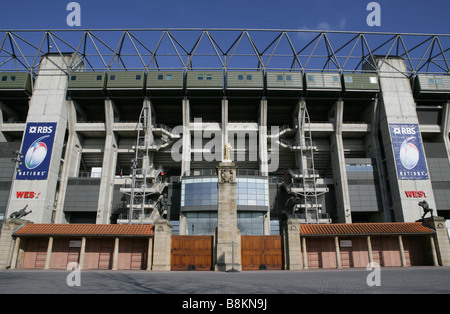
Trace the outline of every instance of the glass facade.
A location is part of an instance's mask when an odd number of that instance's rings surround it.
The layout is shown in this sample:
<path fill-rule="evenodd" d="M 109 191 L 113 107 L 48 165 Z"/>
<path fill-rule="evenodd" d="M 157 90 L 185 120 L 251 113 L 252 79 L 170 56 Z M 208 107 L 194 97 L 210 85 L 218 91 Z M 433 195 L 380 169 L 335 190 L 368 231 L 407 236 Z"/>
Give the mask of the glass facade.
<path fill-rule="evenodd" d="M 218 177 L 188 177 L 183 179 L 181 193 L 181 209 L 186 220 L 185 235 L 212 235 L 217 225 L 218 193 Z M 264 235 L 264 215 L 268 212 L 269 205 L 268 179 L 264 177 L 238 177 L 236 180 L 236 190 L 238 223 L 238 227 L 243 235 Z"/>
<path fill-rule="evenodd" d="M 268 206 L 269 204 L 268 182 L 267 178 L 237 178 L 237 206 Z"/>

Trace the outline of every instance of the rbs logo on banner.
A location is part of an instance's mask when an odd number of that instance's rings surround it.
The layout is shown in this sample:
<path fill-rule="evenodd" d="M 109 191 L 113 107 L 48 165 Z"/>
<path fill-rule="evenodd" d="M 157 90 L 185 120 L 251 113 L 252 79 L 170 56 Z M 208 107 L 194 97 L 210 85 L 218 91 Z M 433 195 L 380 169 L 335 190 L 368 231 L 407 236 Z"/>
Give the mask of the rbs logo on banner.
<path fill-rule="evenodd" d="M 390 124 L 391 135 L 395 158 L 397 169 L 397 175 L 400 180 L 421 180 L 428 179 L 428 172 L 426 164 L 424 152 L 418 125 L 416 124 Z"/>
<path fill-rule="evenodd" d="M 25 134 L 22 146 L 22 157 L 18 172 L 15 179 L 22 180 L 43 180 L 47 179 L 49 166 L 51 157 L 54 138 L 54 134 L 56 129 L 56 123 L 28 123 Z"/>

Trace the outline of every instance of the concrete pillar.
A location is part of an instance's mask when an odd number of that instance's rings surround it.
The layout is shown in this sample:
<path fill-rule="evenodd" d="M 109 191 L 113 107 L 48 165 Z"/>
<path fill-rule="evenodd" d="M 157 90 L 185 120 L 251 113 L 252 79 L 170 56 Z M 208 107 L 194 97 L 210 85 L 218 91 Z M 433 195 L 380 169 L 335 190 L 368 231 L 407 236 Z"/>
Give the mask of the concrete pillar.
<path fill-rule="evenodd" d="M 222 126 L 221 124 L 222 132 L 222 141 L 220 149 L 222 150 L 220 152 L 221 156 L 220 161 L 223 161 L 224 157 L 224 154 L 223 149 L 226 144 L 229 143 L 228 136 L 228 99 L 224 98 L 222 101 L 221 107 L 222 113 Z"/>
<path fill-rule="evenodd" d="M 150 237 L 148 241 L 148 245 L 147 260 L 147 266 L 146 270 L 150 270 L 152 269 L 153 259 L 153 242 L 154 238 L 152 237 Z"/>
<path fill-rule="evenodd" d="M 169 271 L 171 268 L 171 245 L 172 225 L 169 221 L 165 220 L 157 220 L 155 223 L 154 239 L 153 246 L 153 263 L 152 270 L 158 270 Z"/>
<path fill-rule="evenodd" d="M 429 237 L 431 250 L 433 262 L 434 267 L 435 266 L 439 266 L 439 262 L 436 248 L 434 236 L 430 235 Z"/>
<path fill-rule="evenodd" d="M 406 263 L 405 256 L 404 248 L 403 244 L 402 237 L 400 234 L 398 237 L 400 251 L 401 261 L 401 265 L 402 267 L 406 267 Z"/>
<path fill-rule="evenodd" d="M 183 119 L 182 117 L 183 123 L 184 133 L 182 138 L 183 144 L 182 149 L 181 172 L 181 176 L 188 175 L 190 174 L 191 147 L 191 143 L 190 124 L 190 107 L 189 100 L 186 98 L 182 100 L 182 109 Z"/>
<path fill-rule="evenodd" d="M 262 99 L 260 102 L 259 115 L 259 128 L 258 132 L 259 138 L 259 143 L 258 150 L 259 148 L 260 167 L 260 171 L 263 176 L 268 176 L 268 157 L 267 134 L 267 112 L 268 104 L 266 99 Z"/>
<path fill-rule="evenodd" d="M 118 266 L 119 248 L 119 244 L 120 240 L 117 236 L 115 239 L 114 246 L 113 261 L 112 270 L 118 270 Z"/>
<path fill-rule="evenodd" d="M 108 99 L 105 102 L 105 119 L 106 136 L 104 148 L 102 169 L 99 193 L 97 215 L 96 224 L 106 224 L 110 223 L 110 220 L 112 208 L 112 204 L 114 189 L 114 181 L 116 169 L 118 149 L 118 142 L 116 136 L 113 131 L 114 117 L 114 109 L 112 100 Z"/>
<path fill-rule="evenodd" d="M 10 268 L 11 269 L 16 269 L 17 262 L 19 253 L 20 243 L 21 245 L 21 240 L 20 238 L 16 238 L 14 246 L 14 249 L 11 261 Z"/>
<path fill-rule="evenodd" d="M 82 270 L 83 270 L 84 265 L 84 261 L 86 245 L 86 238 L 84 237 L 82 237 L 81 244 L 79 260 L 79 269 Z"/>
<path fill-rule="evenodd" d="M 295 219 L 289 219 L 286 223 L 284 230 L 285 238 L 285 254 L 286 270 L 299 270 L 303 269 L 301 245 L 300 230 L 300 221 Z"/>
<path fill-rule="evenodd" d="M 218 169 L 218 216 L 217 237 L 215 270 L 226 271 L 230 270 L 234 267 L 235 270 L 241 270 L 241 241 L 240 232 L 237 226 L 237 211 L 236 188 L 236 167 L 234 163 L 230 161 L 219 163 Z M 233 246 L 234 248 L 234 257 L 233 254 Z M 234 266 L 232 264 L 234 260 Z"/>
<path fill-rule="evenodd" d="M 371 237 L 369 236 L 367 236 L 367 240 L 368 252 L 369 263 L 373 263 L 373 254 L 371 242 Z"/>
<path fill-rule="evenodd" d="M 448 234 L 445 224 L 445 218 L 437 216 L 432 217 L 423 219 L 423 224 L 432 228 L 436 231 L 435 236 L 430 238 L 430 242 L 432 246 L 432 250 L 433 256 L 436 260 L 434 265 L 450 266 L 450 245 L 449 241 Z"/>
<path fill-rule="evenodd" d="M 342 132 L 344 102 L 339 99 L 333 106 L 329 114 L 334 120 L 334 131 L 331 135 L 330 139 L 331 153 L 331 158 L 333 173 L 333 177 L 335 189 L 336 203 L 336 209 L 338 218 L 337 222 L 344 223 L 352 223 L 351 214 L 351 209 L 349 191 L 347 177 Z"/>
<path fill-rule="evenodd" d="M 395 221 L 402 222 L 413 222 L 421 218 L 422 210 L 418 205 L 418 199 L 406 197 L 405 191 L 428 191 L 427 200 L 431 209 L 436 207 L 435 200 L 430 178 L 429 178 L 425 152 L 423 148 L 415 102 L 409 77 L 405 75 L 407 68 L 404 58 L 398 57 L 380 57 L 376 60 L 379 70 L 379 81 L 382 92 L 380 96 L 380 129 L 385 155 L 385 159 L 390 186 Z M 400 159 L 400 149 L 403 141 L 412 141 L 419 151 L 418 164 L 410 169 L 404 167 Z M 424 176 L 417 176 L 423 172 Z M 395 144 L 393 139 L 397 139 Z"/>
<path fill-rule="evenodd" d="M 56 123 L 56 127 L 51 130 L 45 130 L 46 135 L 54 136 L 52 150 L 47 153 L 49 164 L 48 170 L 41 169 L 47 177 L 46 179 L 32 180 L 22 180 L 17 177 L 13 180 L 11 192 L 13 196 L 18 191 L 36 191 L 41 193 L 39 199 L 33 199 L 31 205 L 29 199 L 11 199 L 10 207 L 5 215 L 29 205 L 32 211 L 27 217 L 27 219 L 36 223 L 50 223 L 54 217 L 55 206 L 59 190 L 59 178 L 62 165 L 62 153 L 64 149 L 67 124 L 67 117 L 66 94 L 68 79 L 67 73 L 63 72 L 67 64 L 71 64 L 73 59 L 78 57 L 74 54 L 45 54 L 41 59 L 38 73 L 34 85 L 33 94 L 29 103 L 29 109 L 27 117 L 27 123 Z M 34 130 L 27 129 L 26 135 L 34 136 Z M 26 154 L 27 147 L 22 147 L 22 155 Z M 27 169 L 24 162 L 21 169 Z"/>
<path fill-rule="evenodd" d="M 302 239 L 302 247 L 303 265 L 303 269 L 307 270 L 308 268 L 308 264 L 307 247 L 306 239 L 304 236 Z"/>
<path fill-rule="evenodd" d="M 0 236 L 0 269 L 6 269 L 12 265 L 11 259 L 13 255 L 13 250 L 18 249 L 19 245 L 17 243 L 18 237 L 15 241 L 11 234 L 19 228 L 30 221 L 19 219 L 15 219 L 7 218 L 3 221 Z"/>
<path fill-rule="evenodd" d="M 74 100 L 69 100 L 66 102 L 67 112 L 67 121 L 68 137 L 66 145 L 66 149 L 64 159 L 64 165 L 63 165 L 60 183 L 60 189 L 57 203 L 55 219 L 55 223 L 68 223 L 63 212 L 68 180 L 69 177 L 77 177 L 81 159 L 82 150 L 80 140 L 76 130 L 77 117 L 81 109 Z"/>
<path fill-rule="evenodd" d="M 44 269 L 50 269 L 50 264 L 52 252 L 53 242 L 54 238 L 53 237 L 49 237 L 47 252 L 46 256 L 46 260 Z"/>
<path fill-rule="evenodd" d="M 334 239 L 335 241 L 335 245 L 336 257 L 336 261 L 337 269 L 342 269 L 341 259 L 340 252 L 339 243 L 339 239 L 336 235 Z"/>

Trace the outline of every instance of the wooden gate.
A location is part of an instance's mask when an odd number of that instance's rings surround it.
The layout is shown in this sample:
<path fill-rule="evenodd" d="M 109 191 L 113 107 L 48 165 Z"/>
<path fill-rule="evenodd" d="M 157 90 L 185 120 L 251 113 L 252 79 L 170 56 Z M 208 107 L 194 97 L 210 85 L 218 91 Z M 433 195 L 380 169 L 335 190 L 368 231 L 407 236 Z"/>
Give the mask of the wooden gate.
<path fill-rule="evenodd" d="M 242 269 L 245 270 L 272 269 L 272 270 L 283 269 L 283 256 L 281 236 L 241 236 L 241 257 Z"/>
<path fill-rule="evenodd" d="M 32 238 L 28 240 L 25 253 L 24 260 L 23 268 L 39 269 L 43 269 L 45 267 L 48 245 L 48 238 Z"/>
<path fill-rule="evenodd" d="M 213 266 L 213 236 L 187 236 L 173 235 L 171 245 L 171 270 L 212 270 Z"/>

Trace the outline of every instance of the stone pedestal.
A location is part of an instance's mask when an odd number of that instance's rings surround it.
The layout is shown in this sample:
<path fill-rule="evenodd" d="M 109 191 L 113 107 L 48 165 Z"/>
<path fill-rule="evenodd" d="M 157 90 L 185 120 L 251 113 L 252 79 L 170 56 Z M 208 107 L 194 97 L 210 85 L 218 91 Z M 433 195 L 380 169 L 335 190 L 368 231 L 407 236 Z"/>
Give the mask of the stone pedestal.
<path fill-rule="evenodd" d="M 450 246 L 448 234 L 445 224 L 445 218 L 437 216 L 433 216 L 429 218 L 425 218 L 420 220 L 424 225 L 433 228 L 436 232 L 434 239 L 436 254 L 436 258 L 439 265 L 444 266 L 450 266 Z"/>
<path fill-rule="evenodd" d="M 288 219 L 284 227 L 285 253 L 285 269 L 292 270 L 299 270 L 303 269 L 302 254 L 301 249 L 300 226 L 300 220 L 294 219 Z"/>
<path fill-rule="evenodd" d="M 224 271 L 228 271 L 235 270 L 241 270 L 241 241 L 240 232 L 237 226 L 237 208 L 236 185 L 236 167 L 234 163 L 230 161 L 226 161 L 219 164 L 218 169 L 218 224 L 216 234 L 216 253 L 215 270 Z"/>
<path fill-rule="evenodd" d="M 14 254 L 16 251 L 16 256 L 15 260 L 17 260 L 17 255 L 19 252 L 19 246 L 18 241 L 12 238 L 12 234 L 19 228 L 25 224 L 31 222 L 27 220 L 12 218 L 6 218 L 3 223 L 0 236 L 0 270 L 5 269 L 10 267 L 15 268 L 16 265 L 10 265 Z"/>
<path fill-rule="evenodd" d="M 169 271 L 171 267 L 171 261 L 170 263 L 171 253 L 171 245 L 172 225 L 169 221 L 165 220 L 157 220 L 155 223 L 154 235 L 153 252 L 153 261 L 152 270 L 158 270 Z"/>

